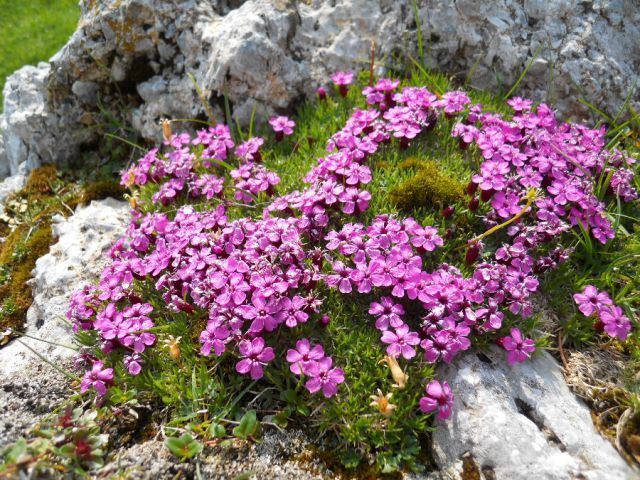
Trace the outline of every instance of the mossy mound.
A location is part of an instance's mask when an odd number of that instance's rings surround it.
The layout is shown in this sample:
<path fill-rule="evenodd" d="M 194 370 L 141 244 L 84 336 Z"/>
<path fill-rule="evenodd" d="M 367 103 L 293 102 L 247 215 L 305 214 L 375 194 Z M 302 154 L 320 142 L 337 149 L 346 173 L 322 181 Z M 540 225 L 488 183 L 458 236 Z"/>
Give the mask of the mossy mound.
<path fill-rule="evenodd" d="M 445 174 L 433 160 L 422 160 L 415 157 L 410 157 L 397 166 L 401 169 L 415 169 L 415 175 L 400 184 L 389 192 L 389 197 L 392 203 L 402 210 L 409 211 L 421 207 L 446 206 L 462 200 L 464 195 L 464 188 L 463 184 Z"/>
<path fill-rule="evenodd" d="M 33 300 L 30 287 L 27 282 L 32 278 L 32 272 L 35 267 L 36 260 L 48 252 L 53 240 L 52 232 L 50 223 L 46 222 L 34 228 L 27 228 L 24 224 L 12 232 L 0 249 L 0 271 L 2 271 L 2 285 L 0 285 L 0 328 L 21 329 L 28 309 L 31 305 Z"/>

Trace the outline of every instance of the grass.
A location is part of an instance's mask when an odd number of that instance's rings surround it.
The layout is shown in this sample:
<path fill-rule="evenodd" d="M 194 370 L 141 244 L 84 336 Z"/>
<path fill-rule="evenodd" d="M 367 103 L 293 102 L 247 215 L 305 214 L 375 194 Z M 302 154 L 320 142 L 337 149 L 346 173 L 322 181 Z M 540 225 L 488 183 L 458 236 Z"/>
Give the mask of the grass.
<path fill-rule="evenodd" d="M 321 293 L 327 298 L 322 311 L 333 319 L 325 331 L 310 323 L 301 328 L 300 337 L 310 335 L 324 345 L 348 377 L 339 395 L 329 402 L 310 396 L 286 374 L 288 366 L 281 358 L 268 367 L 266 379 L 256 382 L 235 374 L 233 357 L 227 353 L 220 359 L 200 357 L 198 338 L 207 318 L 171 312 L 155 317 L 158 347 L 145 353 L 143 374 L 131 378 L 117 361 L 117 385 L 110 390 L 109 402 L 115 406 L 136 397 L 164 412 L 161 419 L 173 445 L 178 445 L 186 429 L 191 435 L 183 447 L 196 447 L 192 442 L 231 442 L 233 438 L 252 437 L 231 428 L 256 414 L 267 425 L 302 427 L 328 450 L 327 458 L 350 469 L 368 469 L 372 477 L 406 468 L 418 470 L 429 465 L 426 437 L 431 428 L 430 417 L 418 413 L 417 404 L 423 384 L 434 375 L 433 367 L 419 361 L 403 365 L 409 375 L 409 388 L 393 392 L 393 402 L 399 407 L 389 420 L 383 420 L 369 405 L 369 396 L 379 388 L 385 393 L 391 392 L 389 370 L 379 362 L 384 352 L 367 311 L 371 296 L 344 296 L 328 290 Z M 479 156 L 475 147 L 461 151 L 457 140 L 448 135 L 455 120 L 442 118 L 433 131 L 423 135 L 405 151 L 385 147 L 370 160 L 374 180 L 367 188 L 372 194 L 371 208 L 357 220 L 366 224 L 379 213 L 398 213 L 438 227 L 441 232 L 456 228 L 460 239 L 467 233 L 484 230 L 478 216 L 467 210 L 464 197 L 456 193 L 478 167 Z M 577 314 L 570 295 L 589 282 L 612 293 L 616 302 L 624 307 L 631 318 L 637 318 L 639 277 L 640 233 L 634 226 L 638 215 L 637 204 L 620 209 L 613 204 L 610 213 L 619 219 L 619 239 L 603 247 L 576 236 L 573 245 L 577 252 L 573 260 L 543 279 L 550 302 L 559 314 L 567 349 L 604 343 L 587 320 Z M 280 176 L 279 194 L 302 188 L 304 175 L 325 152 L 326 139 L 343 126 L 353 107 L 365 106 L 357 88 L 353 88 L 346 99 L 334 97 L 323 103 L 305 102 L 296 114 L 296 136 L 281 143 L 268 142 L 263 150 L 264 164 Z M 439 94 L 454 87 L 447 77 L 415 67 L 404 73 L 404 85 L 422 85 Z M 464 243 L 453 241 L 427 260 L 428 271 L 445 260 L 458 264 L 463 263 L 464 252 L 455 249 Z M 632 126 L 621 121 L 612 126 L 612 141 L 631 151 L 637 152 Z M 0 279 L 11 282 L 12 263 L 28 250 L 23 238 L 7 251 L 7 262 L 0 266 Z M 473 100 L 494 111 L 506 112 L 503 97 L 475 91 L 469 93 Z M 640 363 L 639 335 L 637 328 L 628 341 L 615 345 L 629 355 L 631 368 Z M 548 345 L 555 331 L 540 331 L 539 318 L 534 317 L 520 328 L 539 337 L 539 345 Z M 163 304 L 151 283 L 139 285 L 139 293 L 161 311 Z M 638 403 L 639 388 L 630 374 L 624 400 L 628 404 Z M 456 208 L 455 220 L 446 221 L 439 212 L 452 202 Z M 278 352 L 286 351 L 290 338 L 268 339 Z M 82 332 L 78 340 L 92 346 L 97 341 L 91 332 Z M 182 337 L 177 353 L 165 347 L 164 341 Z M 233 216 L 257 216 L 260 210 L 240 209 Z M 140 195 L 148 201 L 154 191 L 149 187 Z M 165 209 L 167 213 L 175 212 L 176 203 Z M 248 135 L 238 129 L 238 139 Z M 255 134 L 271 135 L 265 129 Z M 198 208 L 211 207 L 203 202 Z M 359 80 L 366 84 L 366 74 Z"/>
<path fill-rule="evenodd" d="M 34 65 L 41 61 L 46 61 L 64 45 L 76 27 L 79 16 L 78 0 L 0 0 L 0 93 L 4 86 L 6 77 L 24 65 Z"/>

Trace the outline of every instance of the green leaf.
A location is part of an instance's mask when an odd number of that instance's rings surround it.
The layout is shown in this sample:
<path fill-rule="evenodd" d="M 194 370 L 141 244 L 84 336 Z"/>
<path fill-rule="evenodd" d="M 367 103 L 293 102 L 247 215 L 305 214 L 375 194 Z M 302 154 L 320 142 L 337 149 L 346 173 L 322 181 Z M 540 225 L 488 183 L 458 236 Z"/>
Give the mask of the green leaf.
<path fill-rule="evenodd" d="M 21 457 L 27 454 L 27 444 L 25 439 L 21 437 L 21 439 L 11 446 L 10 446 L 2 452 L 2 457 L 4 458 L 4 462 L 8 464 L 14 464 L 19 463 Z"/>
<path fill-rule="evenodd" d="M 363 458 L 353 449 L 347 449 L 340 454 L 340 459 L 345 468 L 349 469 L 353 469 L 357 468 Z"/>
<path fill-rule="evenodd" d="M 286 428 L 288 424 L 289 417 L 286 411 L 281 411 L 274 416 L 274 423 L 279 426 L 283 428 Z"/>
<path fill-rule="evenodd" d="M 184 460 L 194 457 L 200 453 L 204 448 L 203 444 L 194 439 L 190 434 L 184 433 L 180 438 L 172 437 L 168 437 L 165 442 L 165 444 L 172 453 Z"/>
<path fill-rule="evenodd" d="M 214 438 L 224 438 L 226 435 L 226 430 L 224 426 L 218 423 L 215 423 L 215 422 L 210 425 L 209 430 L 209 435 Z"/>
<path fill-rule="evenodd" d="M 250 437 L 254 435 L 257 430 L 258 424 L 255 410 L 247 411 L 240 421 L 239 425 L 233 429 L 233 434 L 237 437 L 245 440 Z"/>

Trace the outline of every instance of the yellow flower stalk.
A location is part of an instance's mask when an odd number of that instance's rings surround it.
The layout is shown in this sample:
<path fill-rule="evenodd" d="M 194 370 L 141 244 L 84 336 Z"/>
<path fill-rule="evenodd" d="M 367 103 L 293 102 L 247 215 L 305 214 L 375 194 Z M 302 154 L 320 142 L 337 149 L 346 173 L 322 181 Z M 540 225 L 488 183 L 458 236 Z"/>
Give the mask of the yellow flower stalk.
<path fill-rule="evenodd" d="M 515 215 L 506 221 L 489 229 L 487 231 L 471 240 L 470 243 L 475 243 L 485 238 L 516 221 L 526 213 L 533 203 L 538 197 L 539 193 L 538 189 L 533 188 L 528 190 L 524 198 L 526 202 L 525 206 Z"/>

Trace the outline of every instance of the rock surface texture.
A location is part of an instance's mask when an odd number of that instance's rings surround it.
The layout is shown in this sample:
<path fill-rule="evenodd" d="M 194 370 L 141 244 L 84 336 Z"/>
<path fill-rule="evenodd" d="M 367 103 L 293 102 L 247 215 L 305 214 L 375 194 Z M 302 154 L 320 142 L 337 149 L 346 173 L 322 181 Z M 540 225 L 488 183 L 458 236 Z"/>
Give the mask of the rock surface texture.
<path fill-rule="evenodd" d="M 440 372 L 440 376 L 448 380 L 456 395 L 453 415 L 448 421 L 437 421 L 433 438 L 434 456 L 443 473 L 450 478 L 507 479 L 558 479 L 617 480 L 638 478 L 638 472 L 631 469 L 609 443 L 595 430 L 588 408 L 571 393 L 566 384 L 558 364 L 547 352 L 537 354 L 525 364 L 510 366 L 505 360 L 504 353 L 496 348 L 486 354 L 473 352 L 461 356 Z"/>
<path fill-rule="evenodd" d="M 72 332 L 65 317 L 69 297 L 73 291 L 98 278 L 105 261 L 105 253 L 123 232 L 128 222 L 128 204 L 111 199 L 105 199 L 80 208 L 72 216 L 53 225 L 54 234 L 58 237 L 58 242 L 51 247 L 50 252 L 37 260 L 32 283 L 34 301 L 27 314 L 26 334 L 33 337 L 46 339 L 56 345 L 25 337 L 19 338 L 0 348 L 0 447 L 24 432 L 24 428 L 32 425 L 39 415 L 49 412 L 60 404 L 67 391 L 65 378 L 38 357 L 34 351 L 51 362 L 64 365 L 75 352 L 60 345 L 72 345 Z"/>
<path fill-rule="evenodd" d="M 145 139 L 157 139 L 159 119 L 208 118 L 203 102 L 218 120 L 222 119 L 223 95 L 227 95 L 235 118 L 246 123 L 255 107 L 259 119 L 291 108 L 303 97 L 313 97 L 317 85 L 327 82 L 329 74 L 339 69 L 366 70 L 372 41 L 376 43 L 376 57 L 406 62 L 406 53 L 417 55 L 417 30 L 411 0 L 175 0 L 83 0 L 79 27 L 66 46 L 49 61 L 19 70 L 6 82 L 4 118 L 0 117 L 0 175 L 15 173 L 20 162 L 27 161 L 28 170 L 44 162 L 65 162 L 101 138 L 101 107 L 136 129 Z M 578 100 L 581 96 L 605 111 L 616 113 L 638 79 L 640 62 L 640 11 L 633 0 L 578 1 L 494 0 L 479 3 L 471 0 L 418 0 L 427 65 L 464 78 L 472 70 L 471 85 L 484 88 L 513 84 L 540 47 L 539 52 L 518 92 L 540 100 L 551 100 L 563 114 L 585 116 L 588 111 Z M 202 91 L 201 99 L 188 75 L 192 75 Z M 640 110 L 638 96 L 631 96 L 631 105 Z"/>
<path fill-rule="evenodd" d="M 231 479 L 239 478 L 291 480 L 319 480 L 336 478 L 335 474 L 328 470 L 320 460 L 315 459 L 307 440 L 300 431 L 289 431 L 283 432 L 268 431 L 258 443 L 240 442 L 228 448 L 209 447 L 198 458 L 200 478 Z M 102 477 L 127 471 L 127 478 L 139 480 L 169 480 L 177 478 L 196 478 L 196 467 L 193 462 L 182 462 L 170 453 L 161 440 L 151 440 L 122 450 L 98 473 Z"/>

